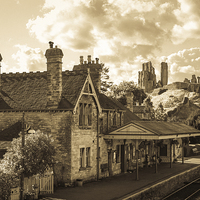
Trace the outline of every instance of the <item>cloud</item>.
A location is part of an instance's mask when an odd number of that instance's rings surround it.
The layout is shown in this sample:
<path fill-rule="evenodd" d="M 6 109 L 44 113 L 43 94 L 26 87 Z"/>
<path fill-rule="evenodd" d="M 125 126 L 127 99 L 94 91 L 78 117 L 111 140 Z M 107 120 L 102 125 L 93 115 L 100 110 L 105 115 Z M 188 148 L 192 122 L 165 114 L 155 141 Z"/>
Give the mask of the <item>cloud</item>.
<path fill-rule="evenodd" d="M 26 46 L 28 45 L 22 45 L 18 44 L 14 46 L 20 49 L 16 52 L 18 53 L 13 54 L 12 57 L 16 62 L 16 66 L 12 67 L 9 67 L 9 70 L 21 72 L 38 71 L 45 71 L 46 69 L 46 61 L 43 52 L 38 48 L 33 48 Z"/>
<path fill-rule="evenodd" d="M 191 79 L 192 75 L 195 74 L 196 76 L 200 76 L 200 68 L 199 70 L 200 62 L 200 48 L 191 48 L 189 49 L 185 49 L 176 53 L 174 53 L 166 57 L 161 57 L 161 61 L 164 61 L 168 63 L 169 73 L 169 82 L 182 81 L 184 81 L 185 78 Z"/>
<path fill-rule="evenodd" d="M 70 49 L 75 51 L 86 50 L 90 48 L 95 48 L 99 50 L 98 54 L 104 55 L 106 50 L 111 57 L 122 49 L 131 49 L 133 50 L 127 53 L 129 58 L 134 50 L 139 49 L 143 46 L 149 46 L 150 48 L 149 52 L 144 51 L 144 53 L 139 51 L 143 56 L 147 56 L 148 54 L 152 54 L 152 50 L 160 48 L 160 46 L 165 38 L 170 32 L 173 26 L 168 24 L 175 20 L 175 16 L 171 11 L 177 7 L 173 0 L 168 3 L 164 1 L 159 2 L 156 0 L 149 1 L 145 0 L 115 0 L 95 0 L 91 1 L 77 0 L 60 0 L 58 1 L 46 0 L 43 7 L 44 15 L 28 21 L 27 27 L 31 34 L 37 38 L 40 42 L 47 43 L 47 41 L 52 40 L 62 48 Z M 123 55 L 122 62 L 128 61 Z M 138 55 L 132 55 L 132 59 Z M 171 17 L 169 17 L 169 13 L 171 13 Z M 162 7 L 162 12 L 160 11 Z"/>
<path fill-rule="evenodd" d="M 183 81 L 183 76 L 198 72 L 196 65 L 199 61 L 199 49 L 187 49 L 163 58 L 158 58 L 156 54 L 161 48 L 165 41 L 171 41 L 175 44 L 179 44 L 183 42 L 188 38 L 200 38 L 200 1 L 194 0 L 136 0 L 67 0 L 45 0 L 43 7 L 43 15 L 29 20 L 27 24 L 27 28 L 33 37 L 36 37 L 40 42 L 45 43 L 51 40 L 62 49 L 69 49 L 73 51 L 87 51 L 93 49 L 93 53 L 95 57 L 99 57 L 106 65 L 110 67 L 110 77 L 115 81 L 131 79 L 137 80 L 137 74 L 143 63 L 151 60 L 156 72 L 160 72 L 160 65 L 159 61 L 165 59 L 170 67 L 170 81 L 178 80 Z M 121 77 L 116 79 L 115 77 Z"/>
<path fill-rule="evenodd" d="M 174 25 L 172 31 L 172 40 L 174 44 L 178 44 L 183 43 L 186 39 L 190 38 L 194 38 L 199 39 L 200 37 L 200 1 L 194 0 L 178 0 L 180 4 L 179 9 L 178 7 L 175 11 L 174 9 L 174 13 L 177 19 L 177 23 L 175 24 Z"/>

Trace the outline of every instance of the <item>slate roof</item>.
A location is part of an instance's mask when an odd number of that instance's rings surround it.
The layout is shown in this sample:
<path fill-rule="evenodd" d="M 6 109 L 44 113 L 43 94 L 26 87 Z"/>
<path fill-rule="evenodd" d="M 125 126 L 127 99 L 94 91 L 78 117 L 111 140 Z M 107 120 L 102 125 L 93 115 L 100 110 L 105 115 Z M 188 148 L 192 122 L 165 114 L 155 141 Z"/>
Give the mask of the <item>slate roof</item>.
<path fill-rule="evenodd" d="M 47 101 L 47 85 L 46 72 L 41 72 L 37 73 L 33 73 L 11 74 L 2 74 L 2 90 L 0 93 L 0 109 L 10 109 L 8 108 L 17 109 L 46 109 Z M 87 74 L 72 74 L 68 75 L 67 73 L 63 72 L 63 90 L 62 99 L 58 107 L 58 108 L 62 108 L 69 109 L 73 108 L 82 88 L 83 84 L 86 80 Z"/>
<path fill-rule="evenodd" d="M 32 72 L 30 73 L 2 74 L 2 89 L 0 92 L 0 109 L 15 109 L 20 110 L 20 109 L 24 110 L 33 109 L 39 110 L 46 109 L 47 101 L 47 72 L 38 72 L 34 73 Z M 79 96 L 84 83 L 86 82 L 87 73 L 82 73 L 71 71 L 72 72 L 66 71 L 62 73 L 62 97 L 57 109 L 73 109 L 76 103 Z M 141 119 L 131 112 L 119 102 L 115 99 L 110 97 L 105 96 L 105 95 L 100 93 L 96 90 L 99 101 L 102 109 L 107 109 L 122 110 L 126 111 L 124 115 L 124 119 L 125 123 L 134 120 L 139 120 Z"/>
<path fill-rule="evenodd" d="M 133 106 L 133 113 L 144 113 L 145 106 Z"/>
<path fill-rule="evenodd" d="M 149 139 L 159 140 L 162 139 L 172 139 L 188 137 L 200 136 L 200 130 L 195 129 L 195 128 L 182 123 L 176 122 L 155 121 L 132 121 L 115 130 L 110 132 L 110 133 L 104 135 L 104 139 L 144 139 L 142 140 Z"/>
<path fill-rule="evenodd" d="M 106 95 L 102 94 L 98 94 L 98 98 L 101 106 L 103 110 L 104 109 L 108 109 L 123 110 L 125 111 L 124 116 L 124 123 L 127 123 L 133 120 L 141 120 L 140 118 L 133 113 L 127 108 L 116 99 L 115 98 L 107 97 Z"/>
<path fill-rule="evenodd" d="M 191 126 L 189 126 L 185 124 L 177 122 L 173 122 L 157 121 L 136 121 L 138 122 L 133 122 L 136 124 L 152 132 L 153 132 L 158 135 L 173 135 L 182 134 L 186 134 L 191 133 L 189 134 L 196 133 L 200 133 L 200 131 Z"/>
<path fill-rule="evenodd" d="M 1 131 L 0 132 L 0 141 L 12 141 L 14 137 L 15 138 L 18 138 L 19 136 L 19 134 L 22 129 L 22 123 L 20 122 L 16 122 L 16 123 Z"/>

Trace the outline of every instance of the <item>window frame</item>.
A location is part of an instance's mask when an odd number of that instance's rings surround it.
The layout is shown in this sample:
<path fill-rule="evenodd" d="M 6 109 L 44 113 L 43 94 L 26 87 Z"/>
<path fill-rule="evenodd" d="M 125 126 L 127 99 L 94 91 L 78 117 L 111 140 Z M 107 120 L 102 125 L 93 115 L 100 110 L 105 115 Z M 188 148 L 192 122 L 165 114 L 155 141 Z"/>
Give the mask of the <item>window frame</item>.
<path fill-rule="evenodd" d="M 86 147 L 86 152 L 85 150 L 86 154 L 85 159 L 86 167 L 90 167 L 91 165 L 91 148 L 90 147 Z"/>
<path fill-rule="evenodd" d="M 79 105 L 79 127 L 83 127 L 90 128 L 92 125 L 92 119 L 93 107 L 91 103 L 80 102 Z"/>

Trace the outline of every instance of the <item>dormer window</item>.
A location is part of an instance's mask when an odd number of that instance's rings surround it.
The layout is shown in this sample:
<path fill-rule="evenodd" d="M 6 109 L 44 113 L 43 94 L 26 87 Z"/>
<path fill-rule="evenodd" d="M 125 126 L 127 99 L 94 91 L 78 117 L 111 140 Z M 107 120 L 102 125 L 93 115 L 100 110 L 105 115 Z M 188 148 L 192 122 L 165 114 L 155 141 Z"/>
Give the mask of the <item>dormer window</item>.
<path fill-rule="evenodd" d="M 87 127 L 92 125 L 92 104 L 84 103 L 80 103 L 79 106 L 79 126 Z"/>

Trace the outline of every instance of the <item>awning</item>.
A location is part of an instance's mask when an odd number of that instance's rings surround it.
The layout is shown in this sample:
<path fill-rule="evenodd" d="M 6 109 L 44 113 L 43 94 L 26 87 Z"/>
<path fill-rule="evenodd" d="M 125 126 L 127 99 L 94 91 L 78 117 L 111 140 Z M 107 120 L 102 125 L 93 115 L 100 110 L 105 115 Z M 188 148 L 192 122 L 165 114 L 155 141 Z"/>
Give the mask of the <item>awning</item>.
<path fill-rule="evenodd" d="M 122 127 L 103 136 L 105 140 L 106 139 L 139 139 L 150 140 L 171 139 L 176 139 L 180 138 L 189 137 L 200 136 L 200 130 L 198 130 L 191 126 L 189 126 L 185 124 L 177 122 L 173 122 L 155 121 L 133 121 Z"/>

